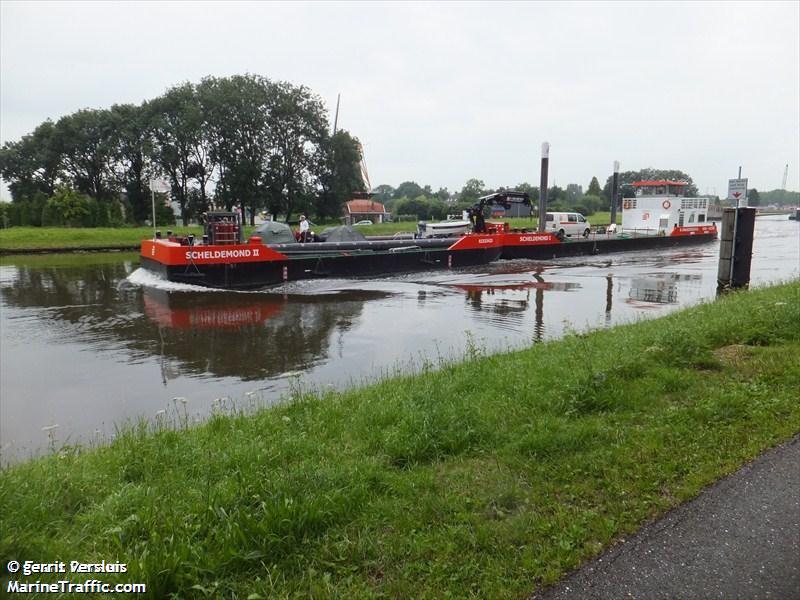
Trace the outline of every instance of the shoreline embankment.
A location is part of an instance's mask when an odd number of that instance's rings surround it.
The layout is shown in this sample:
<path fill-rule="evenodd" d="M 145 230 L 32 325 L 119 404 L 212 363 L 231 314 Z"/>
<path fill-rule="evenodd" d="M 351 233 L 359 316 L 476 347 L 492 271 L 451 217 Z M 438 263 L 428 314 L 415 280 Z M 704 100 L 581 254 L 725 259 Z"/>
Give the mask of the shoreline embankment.
<path fill-rule="evenodd" d="M 524 597 L 552 582 L 750 460 L 800 431 L 800 364 L 800 281 L 730 295 L 659 318 L 569 337 L 509 353 L 486 356 L 475 347 L 465 361 L 425 366 L 420 373 L 392 377 L 345 392 L 304 393 L 299 388 L 281 405 L 251 414 L 220 411 L 200 426 L 142 424 L 121 429 L 110 444 L 93 448 L 60 448 L 43 457 L 0 470 L 0 561 L 124 563 L 126 573 L 102 573 L 103 582 L 143 582 L 149 596 L 285 597 L 294 596 L 376 597 Z M 37 574 L 28 580 L 56 581 L 64 575 Z M 12 575 L 0 570 L 4 590 Z"/>

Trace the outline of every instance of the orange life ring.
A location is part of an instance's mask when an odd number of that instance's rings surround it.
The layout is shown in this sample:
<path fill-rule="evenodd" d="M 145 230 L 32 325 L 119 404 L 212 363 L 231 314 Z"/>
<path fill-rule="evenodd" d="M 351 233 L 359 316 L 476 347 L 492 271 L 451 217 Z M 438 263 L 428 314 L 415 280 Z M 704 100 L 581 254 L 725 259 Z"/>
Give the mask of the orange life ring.
<path fill-rule="evenodd" d="M 664 202 L 663 200 L 662 206 L 664 209 L 668 209 L 671 208 L 671 204 L 670 201 L 666 200 Z"/>

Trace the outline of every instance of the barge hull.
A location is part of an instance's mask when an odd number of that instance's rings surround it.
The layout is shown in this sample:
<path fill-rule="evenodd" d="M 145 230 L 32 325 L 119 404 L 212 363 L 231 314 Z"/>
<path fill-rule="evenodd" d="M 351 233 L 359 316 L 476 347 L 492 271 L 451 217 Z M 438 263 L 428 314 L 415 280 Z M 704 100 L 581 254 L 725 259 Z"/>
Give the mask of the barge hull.
<path fill-rule="evenodd" d="M 362 252 L 319 254 L 299 253 L 295 255 L 288 254 L 285 259 L 256 262 L 229 262 L 209 264 L 189 264 L 169 265 L 142 255 L 141 262 L 143 267 L 156 273 L 170 281 L 207 287 L 231 289 L 254 289 L 295 280 L 334 277 L 378 276 L 387 274 L 435 269 L 455 268 L 486 264 L 500 258 L 502 247 L 452 250 L 446 247 L 408 250 L 397 252 Z"/>
<path fill-rule="evenodd" d="M 511 233 L 503 248 L 501 259 L 537 259 L 542 260 L 565 257 L 582 256 L 591 256 L 599 254 L 667 248 L 705 243 L 712 241 L 717 238 L 716 233 L 705 233 L 694 235 L 666 236 L 647 236 L 627 238 L 602 238 L 574 241 L 535 244 L 515 243 Z"/>
<path fill-rule="evenodd" d="M 141 265 L 170 281 L 222 289 L 254 289 L 296 280 L 333 277 L 383 276 L 396 273 L 455 268 L 487 264 L 498 259 L 523 259 L 546 260 L 562 257 L 591 256 L 608 253 L 666 248 L 710 242 L 716 238 L 716 230 L 689 235 L 626 237 L 602 237 L 562 242 L 550 233 L 539 234 L 512 232 L 464 236 L 446 246 L 439 241 L 418 245 L 403 244 L 387 249 L 378 244 L 359 247 L 346 243 L 324 250 L 325 244 L 294 246 L 267 246 L 260 244 L 243 244 L 228 246 L 191 246 L 147 240 L 142 243 Z"/>

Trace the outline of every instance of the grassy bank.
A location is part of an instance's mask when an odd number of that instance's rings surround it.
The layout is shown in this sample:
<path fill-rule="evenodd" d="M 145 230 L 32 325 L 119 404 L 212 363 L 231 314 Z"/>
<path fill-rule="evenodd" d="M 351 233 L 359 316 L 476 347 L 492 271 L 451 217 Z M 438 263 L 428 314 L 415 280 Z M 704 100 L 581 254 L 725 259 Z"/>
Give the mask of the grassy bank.
<path fill-rule="evenodd" d="M 103 581 L 146 582 L 151 596 L 212 597 L 524 597 L 597 553 L 609 543 L 692 496 L 707 485 L 800 429 L 800 409 L 795 394 L 800 385 L 800 281 L 790 284 L 738 294 L 662 318 L 573 337 L 508 354 L 485 357 L 475 348 L 465 363 L 432 365 L 419 375 L 389 378 L 366 388 L 320 396 L 299 393 L 285 405 L 250 416 L 217 414 L 205 425 L 184 431 L 156 430 L 143 426 L 120 433 L 110 446 L 86 451 L 68 450 L 0 472 L 0 565 L 10 560 L 122 561 L 130 567 L 125 576 L 101 575 Z"/>
<path fill-rule="evenodd" d="M 0 253 L 7 252 L 79 249 L 129 249 L 138 247 L 141 241 L 153 237 L 153 228 L 143 227 L 117 228 L 72 228 L 15 227 L 0 230 Z M 402 222 L 371 225 L 357 228 L 366 235 L 384 235 L 399 232 L 417 231 L 417 224 L 414 220 Z M 537 227 L 538 219 L 507 219 L 513 227 Z M 172 227 L 176 232 L 182 235 L 193 233 L 197 236 L 202 236 L 202 230 L 198 225 L 188 227 Z M 593 224 L 607 224 L 610 219 L 610 213 L 598 213 L 588 219 Z M 317 225 L 318 232 L 327 227 L 338 223 Z M 246 230 L 247 235 L 254 229 L 248 226 Z M 167 227 L 163 227 L 161 231 L 166 231 Z"/>
<path fill-rule="evenodd" d="M 116 228 L 82 228 L 14 227 L 7 229 L 0 229 L 0 251 L 17 250 L 65 249 L 72 248 L 76 249 L 91 248 L 128 248 L 137 247 L 143 239 L 153 238 L 153 229 L 146 227 Z M 200 227 L 180 228 L 195 233 L 200 233 Z"/>

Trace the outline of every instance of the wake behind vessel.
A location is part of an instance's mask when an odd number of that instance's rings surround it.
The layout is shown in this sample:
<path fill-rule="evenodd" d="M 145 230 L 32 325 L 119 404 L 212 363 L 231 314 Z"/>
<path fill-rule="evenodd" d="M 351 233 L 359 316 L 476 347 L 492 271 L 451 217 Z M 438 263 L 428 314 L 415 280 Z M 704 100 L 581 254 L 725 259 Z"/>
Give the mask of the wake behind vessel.
<path fill-rule="evenodd" d="M 268 228 L 259 230 L 245 241 L 239 213 L 230 212 L 208 213 L 202 242 L 191 236 L 156 237 L 141 243 L 141 265 L 172 281 L 218 288 L 245 289 L 262 287 L 300 279 L 327 277 L 375 276 L 401 272 L 480 265 L 499 259 L 544 259 L 676 246 L 710 241 L 717 238 L 716 225 L 706 223 L 707 199 L 682 197 L 686 182 L 651 181 L 636 183 L 637 196 L 623 200 L 623 225 L 621 231 L 597 230 L 578 240 L 572 240 L 559 232 L 512 229 L 508 223 L 483 222 L 483 208 L 488 205 L 499 205 L 508 208 L 515 203 L 530 205 L 530 198 L 524 192 L 504 191 L 482 197 L 472 210 L 473 231 L 448 236 L 407 239 L 387 237 L 299 243 L 289 238 L 266 240 L 259 233 L 269 234 Z"/>

